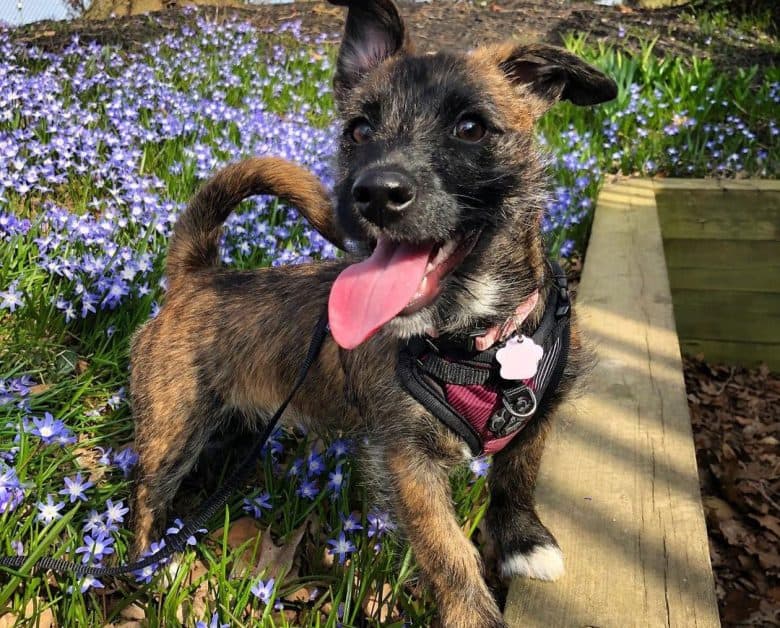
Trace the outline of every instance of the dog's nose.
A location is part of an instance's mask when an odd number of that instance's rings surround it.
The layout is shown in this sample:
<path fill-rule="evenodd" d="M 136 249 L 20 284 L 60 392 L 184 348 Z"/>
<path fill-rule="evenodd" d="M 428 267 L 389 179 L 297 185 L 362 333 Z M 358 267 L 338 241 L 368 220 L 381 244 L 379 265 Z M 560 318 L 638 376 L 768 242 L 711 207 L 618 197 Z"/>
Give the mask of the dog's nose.
<path fill-rule="evenodd" d="M 410 176 L 400 171 L 382 170 L 372 170 L 359 175 L 352 188 L 352 193 L 356 208 L 366 219 L 380 227 L 400 217 L 405 209 L 411 205 L 415 197 L 415 188 Z"/>

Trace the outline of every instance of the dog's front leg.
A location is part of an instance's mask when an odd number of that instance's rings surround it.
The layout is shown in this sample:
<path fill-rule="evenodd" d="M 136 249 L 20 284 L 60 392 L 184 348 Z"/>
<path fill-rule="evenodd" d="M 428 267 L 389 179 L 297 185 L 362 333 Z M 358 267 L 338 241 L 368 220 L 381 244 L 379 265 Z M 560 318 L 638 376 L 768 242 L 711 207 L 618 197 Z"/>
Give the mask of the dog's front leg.
<path fill-rule="evenodd" d="M 489 478 L 490 494 L 490 504 L 487 514 L 487 523 L 490 534 L 496 542 L 499 555 L 499 570 L 502 577 L 522 576 L 551 581 L 559 578 L 564 572 L 563 556 L 555 538 L 541 522 L 535 508 L 534 492 L 544 444 L 550 421 L 547 416 L 530 424 L 507 448 L 495 455 Z"/>
<path fill-rule="evenodd" d="M 388 452 L 387 464 L 401 528 L 408 537 L 422 572 L 432 585 L 439 609 L 442 627 L 451 628 L 495 628 L 505 626 L 500 612 L 484 580 L 481 560 L 475 547 L 459 527 L 452 502 L 448 477 L 444 469 L 431 460 L 428 454 L 416 448 L 395 448 Z"/>

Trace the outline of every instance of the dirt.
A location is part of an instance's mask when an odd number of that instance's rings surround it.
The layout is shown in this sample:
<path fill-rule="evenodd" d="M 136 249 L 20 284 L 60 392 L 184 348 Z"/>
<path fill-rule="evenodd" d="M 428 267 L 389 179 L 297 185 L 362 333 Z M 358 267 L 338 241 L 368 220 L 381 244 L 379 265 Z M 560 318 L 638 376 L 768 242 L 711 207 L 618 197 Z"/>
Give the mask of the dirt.
<path fill-rule="evenodd" d="M 702 495 L 706 518 L 720 614 L 723 626 L 779 626 L 780 621 L 780 375 L 764 368 L 749 370 L 731 366 L 707 364 L 694 358 L 685 358 L 685 380 L 691 414 Z"/>
<path fill-rule="evenodd" d="M 560 45 L 564 33 L 588 34 L 592 41 L 608 40 L 636 53 L 639 40 L 657 38 L 654 51 L 659 55 L 688 58 L 692 56 L 709 57 L 725 70 L 755 65 L 764 68 L 780 63 L 780 48 L 776 39 L 759 32 L 742 33 L 730 27 L 702 29 L 686 7 L 656 10 L 601 6 L 589 3 L 560 0 L 503 0 L 483 2 L 460 0 L 438 0 L 430 3 L 404 3 L 402 9 L 418 47 L 424 51 L 443 48 L 459 49 L 510 38 L 522 41 L 543 41 Z M 194 18 L 175 7 L 155 13 L 157 20 L 145 15 L 120 16 L 104 20 L 43 21 L 15 29 L 12 37 L 54 51 L 63 49 L 75 33 L 83 40 L 92 40 L 102 43 L 118 43 L 130 49 Z M 236 15 L 248 20 L 261 29 L 271 29 L 284 21 L 301 20 L 303 33 L 313 36 L 326 33 L 330 42 L 337 43 L 343 24 L 343 9 L 321 2 L 299 2 L 294 4 L 254 6 L 244 8 L 208 7 L 200 9 L 209 19 L 219 21 Z"/>

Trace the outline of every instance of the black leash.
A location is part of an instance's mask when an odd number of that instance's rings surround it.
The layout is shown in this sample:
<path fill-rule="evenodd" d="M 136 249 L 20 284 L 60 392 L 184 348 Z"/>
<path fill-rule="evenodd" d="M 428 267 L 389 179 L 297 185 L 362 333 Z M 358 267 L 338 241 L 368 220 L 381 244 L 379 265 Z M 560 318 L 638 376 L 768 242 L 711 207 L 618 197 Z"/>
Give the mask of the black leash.
<path fill-rule="evenodd" d="M 232 494 L 253 470 L 262 450 L 285 410 L 304 381 L 311 367 L 317 358 L 328 332 L 327 316 L 323 314 L 316 326 L 305 359 L 301 366 L 292 389 L 286 398 L 271 418 L 257 443 L 251 452 L 238 468 L 234 470 L 225 483 L 203 503 L 198 513 L 190 519 L 185 524 L 177 533 L 163 537 L 165 545 L 152 555 L 130 564 L 107 567 L 95 567 L 43 556 L 32 565 L 32 570 L 49 570 L 60 573 L 70 573 L 78 576 L 113 577 L 135 572 L 158 563 L 176 553 L 183 551 L 187 545 L 187 539 L 196 534 L 225 505 Z M 0 556 L 0 566 L 17 570 L 23 566 L 28 556 Z"/>

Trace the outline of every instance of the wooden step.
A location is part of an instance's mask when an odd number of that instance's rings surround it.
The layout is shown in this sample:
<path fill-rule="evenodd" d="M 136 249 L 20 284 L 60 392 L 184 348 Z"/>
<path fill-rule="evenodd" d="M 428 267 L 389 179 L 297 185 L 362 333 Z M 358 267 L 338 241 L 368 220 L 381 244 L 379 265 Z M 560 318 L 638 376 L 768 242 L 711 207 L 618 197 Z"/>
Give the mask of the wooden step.
<path fill-rule="evenodd" d="M 716 601 L 677 334 L 652 181 L 630 180 L 605 186 L 600 196 L 576 306 L 583 333 L 591 340 L 599 360 L 584 394 L 560 414 L 545 451 L 537 492 L 540 516 L 560 542 L 566 561 L 567 573 L 554 584 L 517 578 L 510 588 L 505 615 L 510 626 L 627 628 L 631 626 L 684 628 L 720 626 Z"/>

